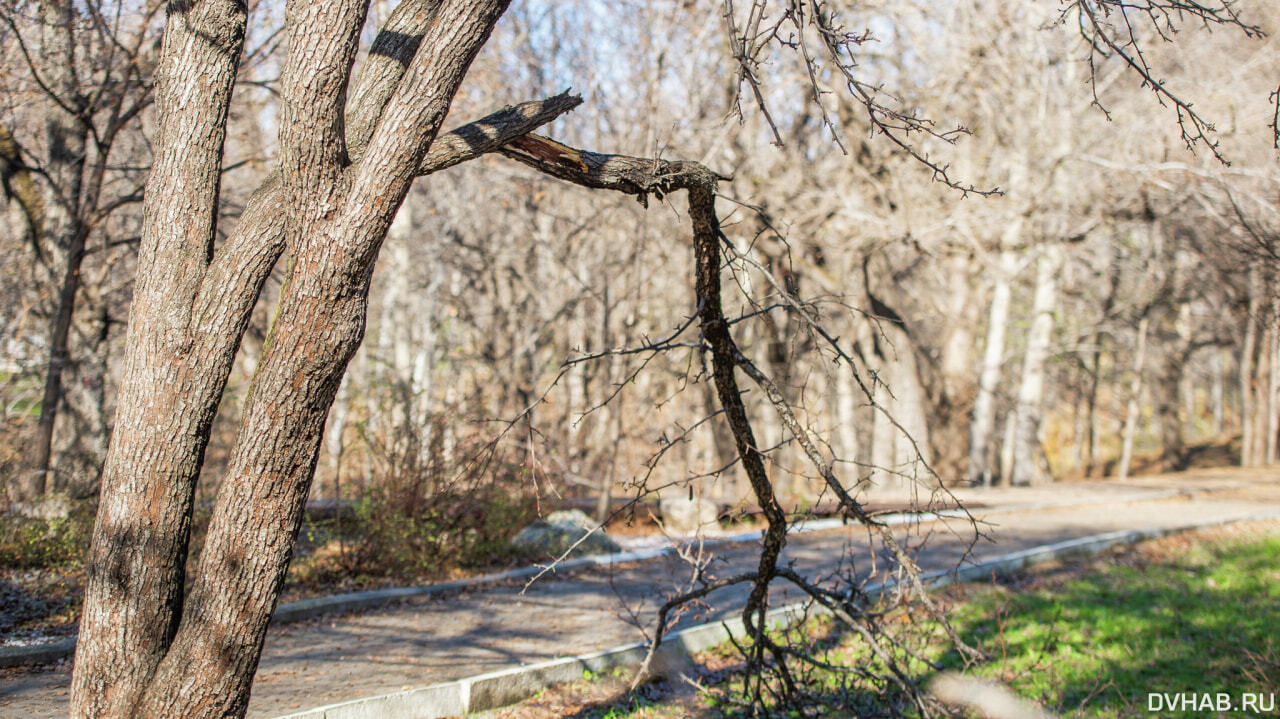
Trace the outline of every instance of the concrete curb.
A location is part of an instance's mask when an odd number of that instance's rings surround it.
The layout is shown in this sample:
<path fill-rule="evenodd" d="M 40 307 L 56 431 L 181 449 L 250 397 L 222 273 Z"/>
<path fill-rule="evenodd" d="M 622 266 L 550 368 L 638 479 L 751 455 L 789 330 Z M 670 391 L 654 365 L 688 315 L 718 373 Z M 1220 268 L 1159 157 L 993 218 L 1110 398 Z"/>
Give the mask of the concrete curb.
<path fill-rule="evenodd" d="M 51 642 L 36 645 L 24 646 L 0 647 L 0 667 L 18 666 L 24 664 L 37 664 L 52 663 L 71 656 L 74 652 L 77 639 L 73 636 Z"/>
<path fill-rule="evenodd" d="M 647 643 L 637 642 L 597 652 L 524 665 L 408 691 L 344 702 L 277 717 L 283 719 L 431 719 L 487 712 L 518 703 L 546 687 L 582 679 L 585 672 L 600 673 L 619 668 L 636 669 L 645 659 Z M 1175 534 L 1243 522 L 1280 518 L 1280 512 L 1273 511 L 1237 518 L 1155 529 L 1111 532 L 1028 549 L 954 569 L 928 572 L 921 576 L 930 589 L 1014 572 L 1027 567 L 1067 557 L 1097 554 L 1112 547 Z M 740 616 L 722 621 L 700 625 L 666 635 L 655 659 L 654 673 L 661 676 L 677 676 L 690 662 L 689 656 L 746 634 Z M 806 613 L 815 615 L 820 609 L 801 602 L 773 609 L 767 615 L 770 626 L 785 626 Z M 874 596 L 896 587 L 896 580 L 867 587 L 866 592 Z"/>
<path fill-rule="evenodd" d="M 551 566 L 532 565 L 491 574 L 427 585 L 381 589 L 311 598 L 279 605 L 273 615 L 272 623 L 295 622 L 324 614 L 372 608 L 398 600 L 483 588 L 509 581 L 529 580 L 544 572 L 549 575 L 585 568 L 656 559 L 671 553 L 674 548 L 666 547 L 573 558 Z M 1098 499 L 1070 500 L 1029 505 L 1008 505 L 980 508 L 984 514 L 1030 511 L 1105 503 L 1150 500 L 1154 501 L 1239 488 L 1244 484 L 1221 488 L 1173 489 Z M 0 647 L 0 668 L 30 664 L 52 663 L 74 655 L 76 637 L 70 637 L 39 645 Z M 891 526 L 965 516 L 962 509 L 883 514 L 877 518 Z M 804 533 L 834 529 L 849 524 L 845 520 L 837 518 L 798 522 L 791 533 Z M 732 535 L 704 538 L 704 544 L 711 546 L 760 540 L 760 531 L 755 530 Z"/>

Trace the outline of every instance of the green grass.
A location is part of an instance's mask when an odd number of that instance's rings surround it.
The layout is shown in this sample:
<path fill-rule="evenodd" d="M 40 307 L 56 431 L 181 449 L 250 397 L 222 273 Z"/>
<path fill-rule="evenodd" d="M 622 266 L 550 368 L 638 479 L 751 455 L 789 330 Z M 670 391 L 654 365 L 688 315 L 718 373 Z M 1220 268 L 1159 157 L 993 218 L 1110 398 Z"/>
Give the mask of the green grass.
<path fill-rule="evenodd" d="M 1269 693 L 1280 691 L 1280 532 L 1272 525 L 1261 530 L 1223 531 L 1227 539 L 1168 538 L 1149 545 L 1147 550 L 1127 548 L 1103 557 L 1075 561 L 1066 567 L 1028 571 L 1000 584 L 970 584 L 946 590 L 952 623 L 962 640 L 987 652 L 988 658 L 968 667 L 970 673 L 1005 683 L 1017 693 L 1067 717 L 1115 717 L 1152 716 L 1146 707 L 1148 693 L 1228 693 L 1237 698 L 1244 692 Z M 730 717 L 741 685 L 732 679 L 712 691 L 696 696 L 623 695 L 585 705 L 574 717 L 605 718 Z M 829 693 L 832 699 L 823 716 L 878 714 L 889 698 L 841 684 L 834 673 L 811 675 L 810 689 Z M 829 624 L 820 620 L 805 628 L 808 636 L 821 638 L 812 647 L 824 660 L 847 665 L 867 658 L 865 648 L 849 636 L 833 637 L 825 631 Z M 961 668 L 962 661 L 937 626 L 918 625 L 913 642 L 925 641 L 924 653 L 951 669 Z M 1162 716 L 1201 716 L 1195 713 L 1156 712 Z M 849 702 L 867 703 L 855 710 Z M 931 671 L 921 662 L 914 669 Z"/>
<path fill-rule="evenodd" d="M 1273 692 L 1280 683 L 1280 633 L 1280 535 L 1258 539 L 1188 545 L 1182 555 L 1159 563 L 1105 566 L 1093 575 L 1018 593 L 1002 588 L 987 588 L 953 612 L 953 621 L 962 638 L 987 650 L 994 659 L 975 668 L 975 673 L 1008 683 L 1016 692 L 1063 713 L 1086 717 L 1128 716 L 1144 713 L 1148 692 L 1231 692 Z"/>

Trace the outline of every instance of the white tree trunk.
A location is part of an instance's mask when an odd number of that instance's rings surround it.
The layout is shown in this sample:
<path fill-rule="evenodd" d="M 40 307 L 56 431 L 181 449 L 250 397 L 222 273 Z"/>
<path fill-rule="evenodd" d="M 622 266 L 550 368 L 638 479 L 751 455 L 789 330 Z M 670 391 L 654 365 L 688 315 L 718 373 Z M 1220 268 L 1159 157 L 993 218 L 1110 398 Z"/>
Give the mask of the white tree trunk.
<path fill-rule="evenodd" d="M 858 461 L 859 446 L 857 433 L 858 425 L 857 421 L 859 398 L 858 389 L 853 378 L 854 368 L 843 365 L 836 368 L 836 407 L 838 422 L 838 431 L 839 445 L 842 459 L 852 462 Z"/>
<path fill-rule="evenodd" d="M 1265 464 L 1274 464 L 1277 459 L 1277 435 L 1280 430 L 1280 333 L 1275 323 L 1276 313 L 1272 312 L 1272 323 L 1267 332 L 1269 340 L 1266 349 L 1268 356 L 1267 374 L 1265 460 Z"/>
<path fill-rule="evenodd" d="M 1256 438 L 1255 433 L 1254 371 L 1253 360 L 1257 343 L 1258 308 L 1257 289 L 1257 271 L 1250 268 L 1248 285 L 1249 298 L 1245 324 L 1245 333 L 1239 360 L 1240 404 L 1240 422 L 1242 435 L 1241 466 L 1251 466 L 1254 462 Z"/>
<path fill-rule="evenodd" d="M 1054 321 L 1053 314 L 1057 300 L 1057 274 L 1061 268 L 1063 250 L 1060 244 L 1050 244 L 1043 248 L 1038 262 L 1036 288 L 1033 303 L 1033 318 L 1027 344 L 1017 402 L 1013 464 L 1010 480 L 1013 485 L 1035 485 L 1053 480 L 1043 469 L 1040 462 L 1046 365 L 1049 355 Z"/>
<path fill-rule="evenodd" d="M 970 448 L 970 469 L 969 476 L 971 483 L 990 486 L 992 482 L 992 442 L 996 416 L 996 395 L 1000 382 L 1005 346 L 1005 338 L 1011 301 L 1011 281 L 1017 270 L 1017 255 L 1007 247 L 1000 252 L 999 268 L 996 274 L 989 315 L 986 346 L 981 367 L 971 431 Z"/>
<path fill-rule="evenodd" d="M 1000 471 L 997 484 L 1009 485 L 1014 463 L 1014 452 L 1018 411 L 1015 404 L 1006 415 L 1002 439 L 1000 447 Z"/>
<path fill-rule="evenodd" d="M 929 435 L 924 406 L 924 395 L 910 338 L 907 332 L 894 321 L 881 320 L 877 323 L 863 322 L 863 346 L 874 348 L 865 359 L 873 387 L 875 406 L 872 411 L 872 423 L 870 455 L 870 482 L 878 486 L 907 487 L 923 479 L 926 474 L 924 464 L 930 461 L 928 450 Z"/>
<path fill-rule="evenodd" d="M 326 432 L 326 450 L 328 454 L 330 473 L 330 490 L 336 504 L 341 501 L 341 464 L 345 447 L 343 438 L 350 406 L 350 395 L 352 379 L 349 373 L 343 380 L 331 411 Z"/>

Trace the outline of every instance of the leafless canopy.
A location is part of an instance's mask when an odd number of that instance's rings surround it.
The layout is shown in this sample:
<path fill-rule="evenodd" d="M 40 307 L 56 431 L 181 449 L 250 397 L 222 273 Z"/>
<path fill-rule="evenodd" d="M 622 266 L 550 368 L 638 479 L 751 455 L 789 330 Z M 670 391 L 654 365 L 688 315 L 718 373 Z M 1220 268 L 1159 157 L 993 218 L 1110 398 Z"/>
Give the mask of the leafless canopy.
<path fill-rule="evenodd" d="M 1182 96 L 1169 89 L 1159 71 L 1152 67 L 1144 43 L 1154 39 L 1170 43 L 1185 23 L 1207 27 L 1223 26 L 1236 29 L 1249 38 L 1258 38 L 1264 35 L 1261 27 L 1240 17 L 1232 0 L 1204 3 L 1187 0 L 1071 0 L 1065 3 L 1059 21 L 1074 23 L 1090 49 L 1089 59 L 1095 104 L 1106 113 L 1106 106 L 1098 96 L 1096 83 L 1098 63 L 1111 58 L 1117 59 L 1138 76 L 1143 87 L 1151 91 L 1162 106 L 1170 107 L 1175 111 L 1182 140 L 1190 150 L 1203 145 L 1222 163 L 1229 164 L 1219 150 L 1219 142 L 1213 138 L 1214 125 Z M 1273 133 L 1280 143 L 1280 104 L 1272 123 Z"/>

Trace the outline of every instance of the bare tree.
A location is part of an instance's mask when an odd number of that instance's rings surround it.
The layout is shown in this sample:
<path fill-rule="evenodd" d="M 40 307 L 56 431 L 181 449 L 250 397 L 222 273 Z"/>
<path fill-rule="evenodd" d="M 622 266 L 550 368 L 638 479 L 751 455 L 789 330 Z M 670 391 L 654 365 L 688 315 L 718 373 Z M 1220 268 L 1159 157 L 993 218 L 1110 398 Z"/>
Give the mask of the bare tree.
<path fill-rule="evenodd" d="M 21 212 L 48 299 L 41 304 L 45 321 L 42 402 L 19 495 L 36 500 L 48 489 L 55 452 L 55 427 L 60 426 L 64 449 L 54 487 L 90 493 L 106 446 L 105 369 L 106 336 L 116 319 L 104 286 L 85 287 L 85 257 L 92 249 L 105 267 L 113 244 L 122 240 L 108 236 L 114 215 L 141 201 L 141 168 L 127 169 L 142 147 L 137 137 L 142 115 L 151 103 L 151 72 L 156 50 L 147 42 L 162 3 L 151 1 L 126 9 L 95 1 L 82 5 L 60 0 L 42 0 L 38 3 L 12 2 L 0 9 L 0 22 L 22 59 L 14 62 L 25 87 L 10 87 L 10 93 L 25 89 L 36 98 L 42 132 L 24 132 L 36 124 L 33 117 L 16 130 L 0 129 L 4 141 L 5 190 Z M 68 399 L 73 422 L 58 421 Z M 89 308 L 80 308 L 89 292 Z"/>
<path fill-rule="evenodd" d="M 720 299 L 724 255 L 746 263 L 720 228 L 715 201 L 718 176 L 701 163 L 593 153 L 530 133 L 581 102 L 568 94 L 507 108 L 446 134 L 439 130 L 469 68 L 508 4 L 503 0 L 404 0 L 385 21 L 353 78 L 367 2 L 287 3 L 277 166 L 252 196 L 234 229 L 219 242 L 217 219 L 229 107 L 244 48 L 249 9 L 234 0 L 170 3 L 153 90 L 158 122 L 145 198 L 138 266 L 115 430 L 106 461 L 72 690 L 73 716 L 235 716 L 243 714 L 267 626 L 282 584 L 332 404 L 365 331 L 373 269 L 384 241 L 414 179 L 493 151 L 578 185 L 650 199 L 685 190 L 694 237 L 697 349 L 710 360 L 710 376 L 747 480 L 768 521 L 757 571 L 739 581 L 753 583 L 746 613 L 756 666 L 788 654 L 763 631 L 769 585 L 788 580 L 837 614 L 857 607 L 777 566 L 788 528 L 740 389 L 739 374 L 754 383 L 786 442 L 794 445 L 846 515 L 875 532 L 909 573 L 915 566 L 889 530 L 863 509 L 811 428 L 798 415 L 786 393 L 737 343 Z M 742 86 L 750 90 L 772 135 L 781 140 L 759 72 L 767 51 L 792 48 L 824 127 L 837 130 L 822 78 L 836 76 L 862 120 L 946 184 L 967 194 L 984 191 L 955 181 L 922 144 L 955 140 L 859 76 L 852 51 L 865 41 L 823 3 L 754 4 L 725 10 Z M 185 574 L 193 500 L 215 414 L 255 305 L 271 270 L 287 257 L 277 309 L 255 367 L 202 553 L 189 586 Z M 850 368 L 854 357 L 822 327 L 782 280 L 775 294 L 790 316 Z M 891 326 L 894 341 L 907 337 L 907 324 L 865 281 L 873 321 Z M 508 356 L 532 376 L 535 353 L 519 347 Z M 886 412 L 870 387 L 862 388 L 872 413 Z M 924 696 L 897 672 L 891 678 L 913 697 Z M 915 597 L 929 601 L 918 581 L 911 582 Z M 901 445 L 890 461 L 901 465 Z M 927 456 L 915 445 L 913 461 Z M 772 271 L 757 276 L 778 283 Z"/>
<path fill-rule="evenodd" d="M 281 85 L 284 100 L 278 171 L 260 188 L 232 235 L 215 247 L 215 221 L 225 122 L 247 22 L 243 5 L 209 2 L 171 9 L 155 97 L 162 120 L 146 194 L 146 214 L 117 426 L 107 462 L 73 686 L 73 716 L 171 715 L 218 716 L 243 713 L 266 626 L 280 587 L 316 458 L 321 429 L 345 366 L 361 337 L 370 271 L 378 249 L 413 177 L 479 155 L 571 108 L 577 101 L 567 97 L 512 110 L 437 139 L 438 129 L 466 69 L 506 5 L 501 2 L 404 3 L 388 21 L 347 100 L 347 74 L 355 56 L 366 7 L 358 1 L 320 7 L 291 4 L 285 21 L 289 53 Z M 286 286 L 253 385 L 195 581 L 185 602 L 183 569 L 194 486 L 212 418 L 245 323 L 267 273 L 286 249 L 292 258 Z"/>

